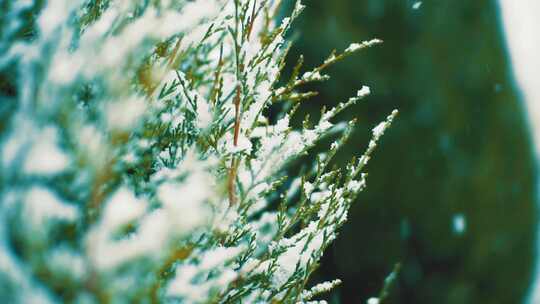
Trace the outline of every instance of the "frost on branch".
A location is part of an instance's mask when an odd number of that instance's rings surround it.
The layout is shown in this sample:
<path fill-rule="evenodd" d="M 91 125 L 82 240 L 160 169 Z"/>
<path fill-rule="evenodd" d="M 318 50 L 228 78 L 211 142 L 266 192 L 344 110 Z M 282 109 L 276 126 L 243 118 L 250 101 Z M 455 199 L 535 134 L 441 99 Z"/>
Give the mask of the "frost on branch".
<path fill-rule="evenodd" d="M 303 61 L 300 57 L 291 78 L 277 86 L 288 48 L 284 35 L 303 8 L 299 1 L 290 17 L 275 23 L 279 1 L 215 0 L 175 1 L 57 1 L 46 1 L 42 9 L 38 1 L 11 1 L 2 24 L 0 68 L 15 67 L 17 90 L 14 108 L 1 135 L 0 280 L 4 299 L 11 303 L 45 303 L 68 302 L 101 303 L 161 302 L 184 303 L 306 303 L 341 282 L 333 281 L 307 288 L 308 277 L 317 267 L 325 248 L 336 238 L 339 227 L 346 221 L 348 208 L 367 183 L 364 168 L 379 140 L 398 112 L 394 112 L 373 129 L 373 137 L 364 154 L 341 170 L 328 168 L 333 157 L 350 135 L 355 122 L 335 122 L 335 116 L 370 93 L 370 89 L 364 85 L 353 98 L 323 112 L 317 122 L 306 121 L 303 128 L 293 128 L 289 121 L 295 114 L 296 105 L 274 121 L 265 115 L 267 108 L 279 102 L 297 103 L 316 93 L 299 93 L 298 88 L 307 83 L 326 80 L 325 68 L 362 49 L 381 42 L 376 39 L 352 45 L 341 53 L 334 52 L 318 67 L 301 73 Z M 312 169 L 300 176 L 285 177 L 287 166 L 306 153 L 324 136 L 340 134 L 328 150 L 312 164 Z M 24 10 L 40 10 L 36 20 L 34 40 L 18 40 L 14 37 L 27 21 L 19 18 Z"/>

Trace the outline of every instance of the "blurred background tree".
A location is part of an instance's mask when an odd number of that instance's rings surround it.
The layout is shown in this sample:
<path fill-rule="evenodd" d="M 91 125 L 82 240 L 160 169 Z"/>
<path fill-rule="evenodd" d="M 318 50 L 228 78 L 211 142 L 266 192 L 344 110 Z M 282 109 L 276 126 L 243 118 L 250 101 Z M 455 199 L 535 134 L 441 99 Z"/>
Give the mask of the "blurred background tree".
<path fill-rule="evenodd" d="M 347 99 L 362 85 L 370 85 L 373 94 L 345 115 L 360 118 L 358 130 L 341 158 L 344 162 L 364 149 L 370 128 L 394 108 L 400 109 L 400 115 L 375 154 L 369 170 L 368 187 L 352 210 L 349 221 L 337 241 L 328 251 L 319 272 L 319 280 L 340 277 L 345 283 L 327 298 L 336 303 L 362 303 L 379 292 L 384 278 L 398 261 L 402 263 L 402 270 L 387 303 L 519 303 L 525 297 L 532 276 L 537 209 L 534 201 L 535 171 L 531 139 L 522 104 L 515 87 L 499 20 L 497 2 L 488 0 L 470 1 L 346 0 L 303 0 L 306 7 L 293 35 L 296 40 L 289 58 L 292 64 L 300 54 L 304 54 L 307 67 L 316 66 L 335 48 L 342 50 L 350 43 L 377 37 L 385 41 L 384 45 L 366 51 L 331 68 L 332 81 L 305 89 L 319 90 L 322 94 L 304 104 L 303 111 L 315 115 L 322 104 L 332 105 Z"/>

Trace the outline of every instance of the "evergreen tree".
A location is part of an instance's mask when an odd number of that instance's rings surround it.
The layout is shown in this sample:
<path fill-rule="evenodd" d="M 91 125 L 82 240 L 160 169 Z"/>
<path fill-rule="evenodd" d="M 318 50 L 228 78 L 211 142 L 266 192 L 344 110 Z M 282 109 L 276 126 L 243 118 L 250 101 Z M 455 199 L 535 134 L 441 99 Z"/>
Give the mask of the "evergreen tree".
<path fill-rule="evenodd" d="M 338 280 L 317 285 L 310 289 L 306 285 L 324 251 L 346 219 L 349 206 L 366 184 L 364 169 L 377 142 L 397 114 L 396 110 L 372 130 L 373 137 L 364 154 L 342 169 L 329 167 L 332 157 L 349 136 L 355 121 L 335 123 L 333 117 L 371 92 L 364 85 L 353 98 L 329 110 L 323 110 L 315 122 L 307 116 L 301 128 L 292 128 L 289 122 L 299 103 L 315 93 L 297 93 L 298 86 L 328 79 L 323 69 L 362 49 L 382 42 L 376 39 L 353 44 L 340 53 L 334 53 L 318 67 L 303 73 L 301 57 L 288 81 L 279 78 L 289 44 L 283 37 L 303 7 L 298 1 L 290 17 L 275 24 L 279 1 L 221 0 L 163 1 L 16 1 L 6 2 L 2 23 L 0 67 L 12 67 L 16 94 L 2 133 L 0 237 L 0 296 L 9 303 L 46 303 L 63 302 L 86 303 L 303 303 L 339 284 Z M 336 139 L 316 161 L 288 177 L 290 165 L 299 160 L 325 135 Z M 33 39 L 14 39 L 25 25 L 24 14 L 29 10 L 39 11 Z M 270 107 L 282 110 L 276 118 L 268 114 Z"/>

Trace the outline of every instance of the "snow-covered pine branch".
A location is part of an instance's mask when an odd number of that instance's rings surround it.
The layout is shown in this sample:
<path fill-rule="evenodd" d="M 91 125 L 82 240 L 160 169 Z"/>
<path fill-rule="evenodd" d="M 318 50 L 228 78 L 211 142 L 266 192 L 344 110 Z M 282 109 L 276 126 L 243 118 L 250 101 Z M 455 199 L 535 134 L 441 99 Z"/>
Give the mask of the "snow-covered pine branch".
<path fill-rule="evenodd" d="M 49 0 L 44 5 L 36 19 L 34 40 L 15 40 L 15 34 L 28 20 L 21 19 L 25 10 L 39 10 L 41 1 L 9 1 L 1 43 L 0 67 L 16 66 L 17 102 L 1 137 L 0 274 L 1 298 L 10 303 L 134 303 L 300 303 L 339 284 L 337 280 L 308 289 L 306 285 L 324 251 L 346 219 L 349 206 L 365 185 L 364 168 L 378 140 L 395 117 L 396 111 L 373 130 L 373 138 L 365 153 L 341 171 L 328 168 L 333 155 L 350 135 L 355 122 L 335 124 L 332 120 L 337 113 L 369 94 L 369 88 L 363 87 L 354 98 L 325 112 L 313 126 L 294 130 L 289 122 L 296 106 L 272 123 L 265 115 L 265 109 L 277 102 L 297 102 L 312 95 L 297 93 L 297 88 L 306 83 L 328 79 L 321 72 L 330 65 L 355 52 L 381 41 L 373 40 L 352 45 L 341 54 L 333 53 L 322 65 L 302 74 L 300 60 L 290 80 L 277 87 L 289 43 L 283 37 L 303 7 L 298 1 L 291 16 L 275 24 L 279 0 L 211 0 L 177 1 Z M 289 163 L 306 153 L 322 136 L 337 132 L 343 133 L 324 156 L 318 158 L 309 174 L 293 177 L 283 175 Z"/>

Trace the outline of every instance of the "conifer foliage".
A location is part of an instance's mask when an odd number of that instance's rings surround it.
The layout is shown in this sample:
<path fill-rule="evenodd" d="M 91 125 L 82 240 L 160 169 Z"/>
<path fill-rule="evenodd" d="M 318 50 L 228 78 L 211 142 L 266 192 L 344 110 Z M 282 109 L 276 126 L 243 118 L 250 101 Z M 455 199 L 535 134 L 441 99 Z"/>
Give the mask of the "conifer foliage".
<path fill-rule="evenodd" d="M 356 52 L 382 41 L 376 39 L 352 45 L 341 53 L 335 52 L 318 67 L 303 73 L 301 57 L 288 80 L 279 78 L 289 45 L 284 36 L 304 7 L 298 1 L 290 16 L 278 22 L 279 0 L 84 0 L 53 0 L 43 1 L 5 1 L 0 40 L 0 68 L 15 67 L 16 101 L 1 135 L 0 294 L 8 303 L 306 303 L 340 283 L 339 279 L 308 288 L 308 281 L 323 253 L 347 218 L 347 210 L 366 183 L 365 167 L 378 141 L 394 118 L 396 110 L 372 130 L 373 136 L 364 154 L 340 170 L 330 166 L 332 158 L 351 133 L 355 121 L 336 123 L 333 117 L 371 92 L 364 86 L 347 101 L 321 113 L 319 120 L 305 119 L 302 128 L 292 128 L 290 122 L 300 102 L 315 93 L 300 93 L 298 88 L 307 83 L 326 80 L 325 68 Z M 291 164 L 303 156 L 325 135 L 338 139 L 298 176 L 286 176 Z M 35 38 L 23 40 L 14 39 L 24 24 L 24 11 L 40 10 L 35 20 Z M 283 109 L 277 118 L 268 116 L 269 107 Z"/>

